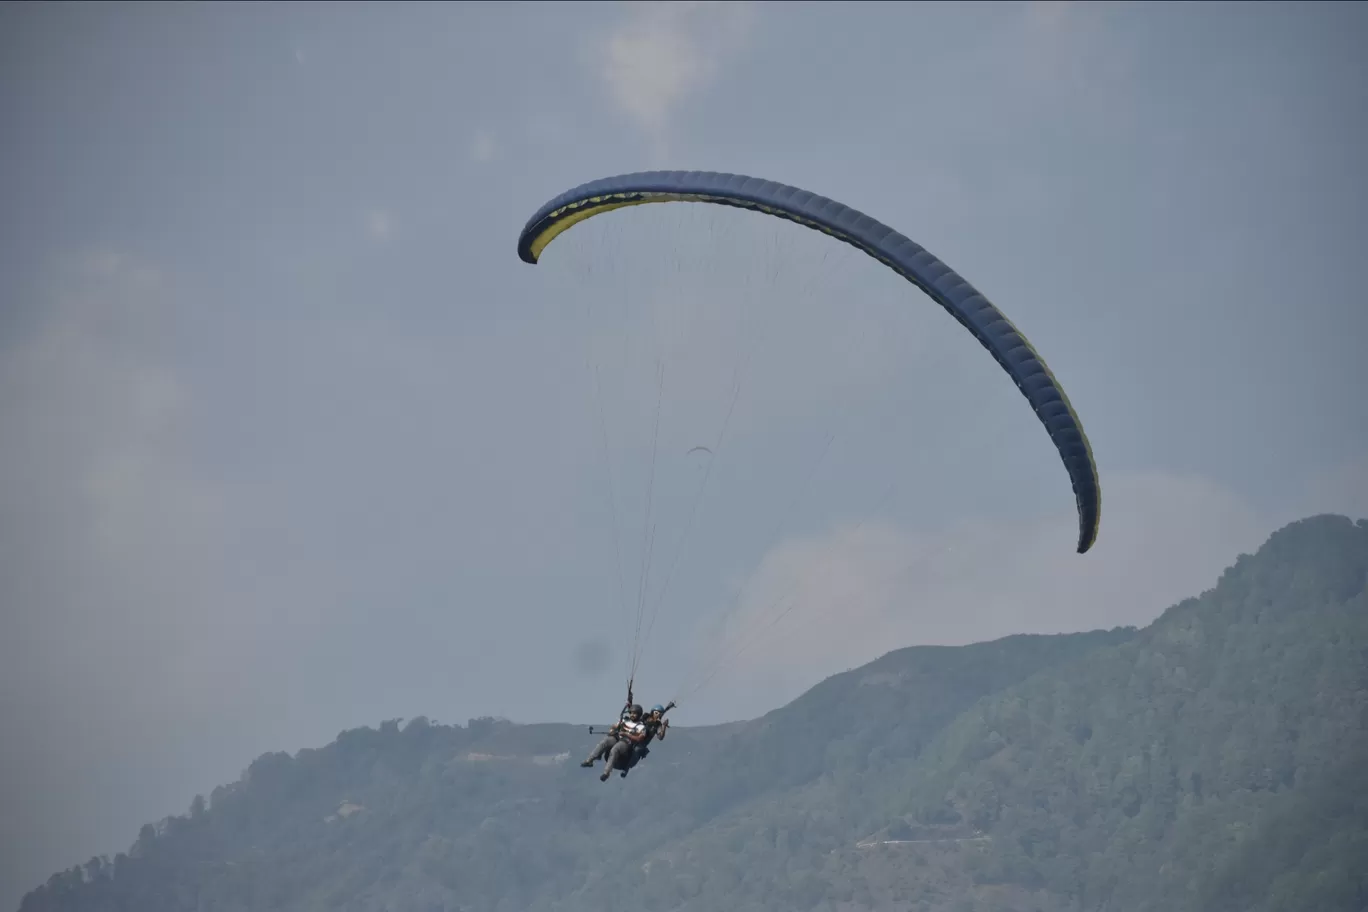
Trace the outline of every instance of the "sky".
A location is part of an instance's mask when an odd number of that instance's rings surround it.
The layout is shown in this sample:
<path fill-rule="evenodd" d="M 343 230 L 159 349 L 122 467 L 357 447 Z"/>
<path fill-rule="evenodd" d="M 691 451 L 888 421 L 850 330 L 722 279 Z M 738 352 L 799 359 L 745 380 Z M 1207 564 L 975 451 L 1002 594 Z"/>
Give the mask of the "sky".
<path fill-rule="evenodd" d="M 1368 309 L 1362 285 L 1368 203 L 1362 151 L 1368 138 L 1368 10 L 1357 4 L 841 4 L 4 4 L 0 15 L 0 625 L 0 908 L 62 867 L 128 848 L 138 829 L 238 776 L 259 753 L 326 744 L 342 730 L 397 717 L 595 722 L 616 711 L 636 643 L 640 700 L 680 696 L 679 724 L 757 717 L 827 676 L 903 646 L 1148 623 L 1289 521 L 1323 511 L 1368 516 Z M 584 180 L 656 167 L 742 172 L 794 184 L 855 206 L 927 246 L 996 303 L 1041 351 L 1082 417 L 1099 465 L 1104 500 L 1097 546 L 1078 556 L 1073 498 L 1058 458 L 1027 405 L 982 349 L 930 301 L 869 259 L 822 236 L 763 216 L 684 204 L 641 207 L 584 222 L 558 239 L 535 268 L 517 260 L 516 236 L 539 204 Z"/>

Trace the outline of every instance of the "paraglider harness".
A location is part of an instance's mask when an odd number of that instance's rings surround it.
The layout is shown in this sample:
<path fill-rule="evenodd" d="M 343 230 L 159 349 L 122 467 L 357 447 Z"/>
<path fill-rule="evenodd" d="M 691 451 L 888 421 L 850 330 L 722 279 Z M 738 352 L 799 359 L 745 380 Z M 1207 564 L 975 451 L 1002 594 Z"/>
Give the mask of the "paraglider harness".
<path fill-rule="evenodd" d="M 623 777 L 650 753 L 649 740 L 656 738 L 655 734 L 640 744 L 634 743 L 623 733 L 622 723 L 629 719 L 634 700 L 632 686 L 629 682 L 627 699 L 617 724 L 609 729 L 595 729 L 592 725 L 589 729 L 590 734 L 610 734 L 619 742 L 628 741 L 629 749 L 624 760 L 624 765 L 620 771 Z M 656 729 L 662 728 L 667 724 L 664 720 L 665 714 L 677 704 L 672 700 L 662 708 L 660 722 Z"/>

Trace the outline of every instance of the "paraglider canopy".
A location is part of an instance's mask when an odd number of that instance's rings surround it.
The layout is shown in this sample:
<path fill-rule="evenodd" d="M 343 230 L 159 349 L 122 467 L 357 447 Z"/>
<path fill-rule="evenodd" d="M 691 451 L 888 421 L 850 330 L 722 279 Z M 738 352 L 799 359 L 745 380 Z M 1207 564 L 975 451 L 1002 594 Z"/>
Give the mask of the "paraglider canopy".
<path fill-rule="evenodd" d="M 1057 380 L 1028 340 L 995 306 L 948 266 L 901 233 L 846 205 L 798 188 L 744 175 L 697 171 L 660 171 L 629 174 L 593 181 L 572 189 L 546 203 L 528 221 L 517 243 L 521 260 L 534 265 L 553 239 L 581 221 L 618 208 L 660 202 L 702 202 L 758 211 L 823 232 L 866 253 L 921 289 L 969 331 L 1002 367 L 1028 401 L 1058 451 L 1072 485 L 1078 517 L 1077 553 L 1087 552 L 1095 542 L 1100 521 L 1100 485 L 1095 461 L 1079 418 Z"/>

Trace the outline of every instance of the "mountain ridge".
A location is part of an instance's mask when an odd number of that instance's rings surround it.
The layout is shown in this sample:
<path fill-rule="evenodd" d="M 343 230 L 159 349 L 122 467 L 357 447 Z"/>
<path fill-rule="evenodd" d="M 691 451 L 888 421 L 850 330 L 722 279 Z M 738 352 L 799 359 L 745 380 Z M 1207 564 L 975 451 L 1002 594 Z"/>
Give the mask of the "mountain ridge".
<path fill-rule="evenodd" d="M 1055 635 L 1021 634 L 963 647 L 906 647 L 823 681 L 790 703 L 746 723 L 676 729 L 635 773 L 606 787 L 576 767 L 582 727 L 475 719 L 465 728 L 395 720 L 343 733 L 325 748 L 261 756 L 237 782 L 193 803 L 190 814 L 145 827 L 130 853 L 60 873 L 25 898 L 21 910 L 158 909 L 644 909 L 885 909 L 968 912 L 1185 909 L 1291 910 L 1298 896 L 1315 894 L 1326 912 L 1368 908 L 1368 884 L 1346 873 L 1346 859 L 1367 843 L 1368 816 L 1358 804 L 1335 805 L 1336 783 L 1358 785 L 1368 721 L 1368 522 L 1318 515 L 1281 528 L 1253 555 L 1240 555 L 1211 589 L 1172 606 L 1147 627 Z M 1278 828 L 1309 835 L 1310 853 L 1278 836 Z M 1307 828 L 1326 808 L 1337 812 L 1329 829 Z"/>

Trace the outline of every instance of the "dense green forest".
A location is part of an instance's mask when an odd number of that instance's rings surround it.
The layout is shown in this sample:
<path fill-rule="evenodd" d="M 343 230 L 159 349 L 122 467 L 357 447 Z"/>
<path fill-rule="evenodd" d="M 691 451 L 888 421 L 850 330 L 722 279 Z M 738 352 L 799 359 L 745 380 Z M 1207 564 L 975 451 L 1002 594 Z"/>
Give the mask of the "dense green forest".
<path fill-rule="evenodd" d="M 576 764 L 592 741 L 582 727 L 473 720 L 466 726 L 438 726 L 422 718 L 345 732 L 325 748 L 258 757 L 238 782 L 194 799 L 187 814 L 144 826 L 128 852 L 60 872 L 24 899 L 21 911 L 386 910 L 390 912 L 688 910 L 915 910 L 919 912 L 1181 912 L 1366 912 L 1368 890 L 1368 522 L 1322 515 L 1281 528 L 1255 555 L 1242 555 L 1211 590 L 1170 608 L 1149 627 L 1053 636 L 1017 636 L 965 647 L 912 647 L 825 681 L 791 704 L 750 723 L 676 730 L 631 777 L 604 785 Z"/>

